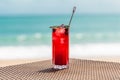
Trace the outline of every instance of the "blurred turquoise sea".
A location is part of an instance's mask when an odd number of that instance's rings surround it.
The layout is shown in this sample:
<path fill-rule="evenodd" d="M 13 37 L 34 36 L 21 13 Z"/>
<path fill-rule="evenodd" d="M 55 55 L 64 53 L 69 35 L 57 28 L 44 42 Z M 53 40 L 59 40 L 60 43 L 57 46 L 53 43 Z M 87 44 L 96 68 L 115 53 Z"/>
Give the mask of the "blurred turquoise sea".
<path fill-rule="evenodd" d="M 21 46 L 32 45 L 51 45 L 51 30 L 49 27 L 51 26 L 64 24 L 68 24 L 69 20 L 71 15 L 28 15 L 24 16 L 20 15 L 22 16 L 0 16 L 0 46 L 16 46 L 23 45 Z M 70 29 L 70 44 L 75 44 L 92 43 L 103 43 L 120 42 L 120 15 L 81 15 L 75 14 L 75 15 L 72 21 Z"/>

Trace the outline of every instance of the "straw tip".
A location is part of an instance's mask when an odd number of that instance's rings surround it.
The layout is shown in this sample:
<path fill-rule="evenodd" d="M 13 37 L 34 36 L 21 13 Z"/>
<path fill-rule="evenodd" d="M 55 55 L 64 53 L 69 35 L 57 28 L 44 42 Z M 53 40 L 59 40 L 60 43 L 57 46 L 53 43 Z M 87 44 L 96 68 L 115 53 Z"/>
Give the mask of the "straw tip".
<path fill-rule="evenodd" d="M 74 6 L 74 9 L 76 9 L 76 6 Z"/>
<path fill-rule="evenodd" d="M 76 8 L 76 6 L 73 7 L 73 12 L 75 12 Z"/>

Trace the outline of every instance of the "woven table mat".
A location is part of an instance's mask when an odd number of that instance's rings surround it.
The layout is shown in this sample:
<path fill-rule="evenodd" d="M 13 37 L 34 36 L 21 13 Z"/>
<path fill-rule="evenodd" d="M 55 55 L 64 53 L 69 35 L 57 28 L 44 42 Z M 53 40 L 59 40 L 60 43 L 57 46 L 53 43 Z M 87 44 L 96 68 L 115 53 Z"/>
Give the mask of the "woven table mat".
<path fill-rule="evenodd" d="M 40 61 L 31 63 L 24 64 L 12 66 L 2 67 L 0 69 L 0 80 L 120 80 L 120 63 L 107 62 L 97 61 L 88 60 L 74 59 L 70 59 L 69 68 L 67 69 L 59 70 L 55 70 L 51 67 L 53 67 L 51 63 L 51 60 Z"/>

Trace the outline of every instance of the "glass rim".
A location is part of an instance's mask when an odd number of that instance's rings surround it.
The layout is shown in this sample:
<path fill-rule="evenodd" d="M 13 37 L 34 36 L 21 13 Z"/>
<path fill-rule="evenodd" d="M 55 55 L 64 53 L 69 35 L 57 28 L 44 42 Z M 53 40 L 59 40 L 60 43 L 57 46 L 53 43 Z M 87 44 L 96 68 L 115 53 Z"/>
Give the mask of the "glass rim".
<path fill-rule="evenodd" d="M 61 26 L 51 26 L 49 27 L 54 29 L 57 28 L 62 28 Z M 63 28 L 69 28 L 70 26 L 69 25 L 65 25 Z"/>

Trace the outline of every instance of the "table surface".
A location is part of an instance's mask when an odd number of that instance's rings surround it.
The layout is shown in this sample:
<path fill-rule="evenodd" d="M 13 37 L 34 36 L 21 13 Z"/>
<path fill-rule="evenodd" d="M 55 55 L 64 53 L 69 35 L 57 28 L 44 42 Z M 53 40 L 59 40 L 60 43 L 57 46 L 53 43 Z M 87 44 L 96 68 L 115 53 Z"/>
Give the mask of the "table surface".
<path fill-rule="evenodd" d="M 67 69 L 59 70 L 55 70 L 51 67 L 53 67 L 51 63 L 51 60 L 40 61 L 31 63 L 24 64 L 11 66 L 3 67 L 0 68 L 0 80 L 120 80 L 120 63 L 110 62 L 96 61 L 88 60 L 74 59 L 70 59 L 69 68 Z"/>

